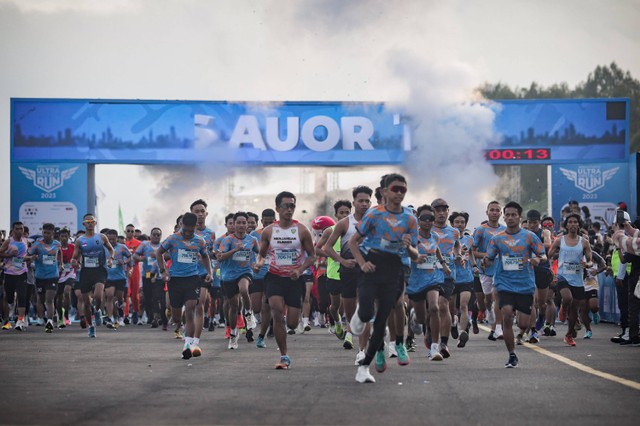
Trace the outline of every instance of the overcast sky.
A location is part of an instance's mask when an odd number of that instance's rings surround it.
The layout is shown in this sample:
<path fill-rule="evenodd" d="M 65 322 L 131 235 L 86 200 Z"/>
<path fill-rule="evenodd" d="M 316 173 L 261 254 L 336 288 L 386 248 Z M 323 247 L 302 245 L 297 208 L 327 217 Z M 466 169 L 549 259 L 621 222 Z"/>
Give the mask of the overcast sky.
<path fill-rule="evenodd" d="M 487 0 L 481 1 L 400 1 L 287 0 L 237 1 L 192 0 L 171 1 L 155 0 L 0 0 L 0 182 L 0 228 L 9 225 L 9 101 L 11 97 L 232 100 L 292 100 L 409 101 L 420 91 L 421 102 L 433 105 L 462 102 L 471 98 L 473 88 L 486 81 L 526 87 L 533 81 L 546 85 L 564 81 L 573 87 L 598 65 L 614 62 L 640 79 L 640 1 L 604 1 L 594 0 L 544 1 Z"/>

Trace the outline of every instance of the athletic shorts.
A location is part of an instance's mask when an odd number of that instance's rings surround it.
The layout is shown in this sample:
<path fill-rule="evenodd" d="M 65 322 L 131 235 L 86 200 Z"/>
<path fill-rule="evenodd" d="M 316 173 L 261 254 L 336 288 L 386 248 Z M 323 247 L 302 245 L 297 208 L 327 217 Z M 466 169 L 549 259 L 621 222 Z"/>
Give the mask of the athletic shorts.
<path fill-rule="evenodd" d="M 371 250 L 368 254 L 364 256 L 366 260 L 372 263 L 376 266 L 375 272 L 369 273 L 361 273 L 359 276 L 358 287 L 366 285 L 374 285 L 395 283 L 397 288 L 396 296 L 394 300 L 398 300 L 404 291 L 404 267 L 399 256 Z"/>
<path fill-rule="evenodd" d="M 449 300 L 451 299 L 454 291 L 455 286 L 454 281 L 452 278 L 445 278 L 442 287 L 444 291 L 444 297 Z"/>
<path fill-rule="evenodd" d="M 243 279 L 248 280 L 249 284 L 252 282 L 252 278 L 250 274 L 245 274 L 233 280 L 229 281 L 222 281 L 222 289 L 223 293 L 226 298 L 230 299 L 239 294 L 240 292 L 239 286 L 239 282 Z"/>
<path fill-rule="evenodd" d="M 464 292 L 473 292 L 474 290 L 474 286 L 473 282 L 468 282 L 470 283 L 456 283 L 454 287 L 453 294 L 458 295 Z"/>
<path fill-rule="evenodd" d="M 207 288 L 213 283 L 208 283 L 205 281 L 206 275 L 206 274 L 199 276 L 200 282 L 200 287 L 203 288 Z"/>
<path fill-rule="evenodd" d="M 304 296 L 305 282 L 303 277 L 301 277 L 295 281 L 288 277 L 279 276 L 268 272 L 264 279 L 265 285 L 265 293 L 267 298 L 270 298 L 274 296 L 282 297 L 286 306 L 299 309 L 302 307 L 302 299 Z"/>
<path fill-rule="evenodd" d="M 260 279 L 255 278 L 251 280 L 249 287 L 249 294 L 258 293 L 264 293 L 264 278 L 260 278 Z"/>
<path fill-rule="evenodd" d="M 340 293 L 343 298 L 356 298 L 357 294 L 358 281 L 361 274 L 361 271 L 357 265 L 355 268 L 349 269 L 345 268 L 341 268 L 340 273 Z"/>
<path fill-rule="evenodd" d="M 511 306 L 514 310 L 522 313 L 523 314 L 530 315 L 532 310 L 534 294 L 525 294 L 503 291 L 498 291 L 499 299 L 499 305 L 500 309 L 507 305 Z"/>
<path fill-rule="evenodd" d="M 535 282 L 536 288 L 540 289 L 544 289 L 548 288 L 553 281 L 553 274 L 551 270 L 547 268 L 541 267 L 535 267 L 534 270 L 535 278 Z"/>
<path fill-rule="evenodd" d="M 329 292 L 332 296 L 337 296 L 341 295 L 341 280 L 337 280 L 329 278 L 328 277 L 326 281 Z"/>
<path fill-rule="evenodd" d="M 596 289 L 591 290 L 585 291 L 585 296 L 587 300 L 594 298 L 598 299 L 598 290 Z"/>
<path fill-rule="evenodd" d="M 106 269 L 101 267 L 96 268 L 83 268 L 80 277 L 80 285 L 79 287 L 82 294 L 86 294 L 92 292 L 96 284 L 101 283 L 103 284 L 106 283 L 107 273 Z"/>
<path fill-rule="evenodd" d="M 201 288 L 201 281 L 198 275 L 187 277 L 172 277 L 168 283 L 168 289 L 170 304 L 171 307 L 175 309 L 181 309 L 186 302 L 192 300 L 198 300 Z"/>
<path fill-rule="evenodd" d="M 493 276 L 483 275 L 485 274 L 480 274 L 479 277 L 482 289 L 482 291 L 484 295 L 488 295 L 492 294 L 494 289 L 493 280 Z"/>
<path fill-rule="evenodd" d="M 473 289 L 474 292 L 478 293 L 483 292 L 483 290 L 480 278 L 478 275 L 474 276 Z"/>
<path fill-rule="evenodd" d="M 105 284 L 105 289 L 112 288 L 110 287 L 115 287 L 116 292 L 117 291 L 122 291 L 126 290 L 127 280 L 115 280 L 111 281 L 107 281 Z"/>
<path fill-rule="evenodd" d="M 44 279 L 40 279 L 36 278 L 36 286 L 38 295 L 43 295 L 47 291 L 57 291 L 58 285 L 58 279 L 56 278 Z"/>
<path fill-rule="evenodd" d="M 414 302 L 423 302 L 427 300 L 427 296 L 428 292 L 433 291 L 438 291 L 439 296 L 445 297 L 445 291 L 442 286 L 442 284 L 437 284 L 430 286 L 417 293 L 411 294 L 407 294 L 409 299 Z"/>
<path fill-rule="evenodd" d="M 63 282 L 59 282 L 59 284 L 57 290 L 57 295 L 62 295 L 66 286 L 70 286 L 73 290 L 75 288 L 76 284 L 76 280 L 72 278 L 70 278 Z"/>
<path fill-rule="evenodd" d="M 584 287 L 571 286 L 564 278 L 560 278 L 557 283 L 557 290 L 560 291 L 565 288 L 568 288 L 571 292 L 573 299 L 578 300 L 586 300 L 586 293 Z"/>

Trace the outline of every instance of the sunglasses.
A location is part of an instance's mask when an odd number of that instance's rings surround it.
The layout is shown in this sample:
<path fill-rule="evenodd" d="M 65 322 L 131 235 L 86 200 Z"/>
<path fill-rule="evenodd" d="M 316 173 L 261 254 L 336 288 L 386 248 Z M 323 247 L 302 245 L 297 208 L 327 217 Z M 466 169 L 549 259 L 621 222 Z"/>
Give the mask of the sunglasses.
<path fill-rule="evenodd" d="M 94 220 L 86 220 L 84 221 L 83 222 L 83 223 L 88 224 L 94 224 L 98 223 Z"/>
<path fill-rule="evenodd" d="M 394 186 L 390 186 L 389 189 L 392 192 L 397 193 L 401 193 L 403 194 L 407 192 L 407 188 L 404 186 L 396 185 L 392 185 Z"/>
<path fill-rule="evenodd" d="M 295 210 L 296 206 L 296 204 L 294 203 L 282 203 L 281 205 L 280 203 L 280 208 L 283 209 L 288 209 Z"/>
<path fill-rule="evenodd" d="M 133 230 L 126 230 L 126 233 L 132 233 L 135 231 Z"/>
<path fill-rule="evenodd" d="M 425 215 L 421 215 L 419 218 L 420 221 L 428 221 L 433 222 L 436 216 L 428 214 L 423 214 Z"/>

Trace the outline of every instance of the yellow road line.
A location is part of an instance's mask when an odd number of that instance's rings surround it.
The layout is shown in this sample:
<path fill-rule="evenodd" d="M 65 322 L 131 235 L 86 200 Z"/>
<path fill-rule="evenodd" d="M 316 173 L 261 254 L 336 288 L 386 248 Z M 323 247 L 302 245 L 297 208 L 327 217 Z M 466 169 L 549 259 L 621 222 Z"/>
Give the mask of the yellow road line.
<path fill-rule="evenodd" d="M 549 357 L 566 364 L 579 370 L 596 376 L 608 380 L 627 386 L 636 390 L 640 390 L 640 383 L 630 380 L 611 374 L 597 370 L 578 362 L 552 352 L 548 350 L 532 344 L 524 343 L 524 346 L 541 354 Z M 489 327 L 479 325 L 479 328 L 487 332 L 491 331 Z"/>

